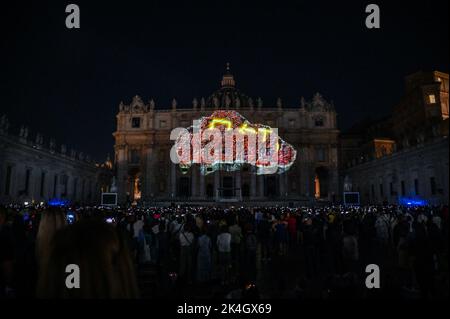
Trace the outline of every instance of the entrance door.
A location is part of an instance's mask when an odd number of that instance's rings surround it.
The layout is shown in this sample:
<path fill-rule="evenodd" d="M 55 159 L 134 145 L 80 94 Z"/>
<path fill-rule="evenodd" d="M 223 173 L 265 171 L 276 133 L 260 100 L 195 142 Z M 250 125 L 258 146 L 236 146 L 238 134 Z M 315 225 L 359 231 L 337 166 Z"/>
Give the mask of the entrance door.
<path fill-rule="evenodd" d="M 234 195 L 233 192 L 234 191 L 233 184 L 233 178 L 230 176 L 227 176 L 223 177 L 223 195 L 221 196 L 226 197 L 231 197 Z"/>
<path fill-rule="evenodd" d="M 274 197 L 278 196 L 277 191 L 277 180 L 275 176 L 267 176 L 265 179 L 265 196 L 268 197 Z"/>
<path fill-rule="evenodd" d="M 186 198 L 190 196 L 190 179 L 187 177 L 183 177 L 178 181 L 180 182 L 179 191 L 179 196 L 182 197 Z"/>

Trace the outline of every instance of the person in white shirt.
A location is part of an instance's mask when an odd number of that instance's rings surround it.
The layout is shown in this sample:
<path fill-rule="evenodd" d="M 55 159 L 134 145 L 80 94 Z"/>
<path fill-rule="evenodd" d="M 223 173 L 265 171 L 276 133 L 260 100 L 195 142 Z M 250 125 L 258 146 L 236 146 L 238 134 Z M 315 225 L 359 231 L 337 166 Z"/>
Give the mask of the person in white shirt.
<path fill-rule="evenodd" d="M 432 219 L 432 221 L 440 230 L 441 228 L 442 220 L 440 216 L 436 215 L 434 215 Z"/>
<path fill-rule="evenodd" d="M 234 224 L 229 227 L 229 232 L 231 236 L 231 254 L 233 265 L 233 266 L 238 267 L 241 261 L 241 240 L 243 236 L 241 227 L 235 222 Z"/>
<path fill-rule="evenodd" d="M 221 229 L 221 233 L 217 237 L 217 246 L 219 253 L 219 265 L 221 277 L 221 281 L 222 285 L 228 284 L 229 279 L 229 271 L 231 260 L 231 254 L 230 256 L 231 248 L 231 234 L 227 232 L 227 227 L 222 225 Z"/>

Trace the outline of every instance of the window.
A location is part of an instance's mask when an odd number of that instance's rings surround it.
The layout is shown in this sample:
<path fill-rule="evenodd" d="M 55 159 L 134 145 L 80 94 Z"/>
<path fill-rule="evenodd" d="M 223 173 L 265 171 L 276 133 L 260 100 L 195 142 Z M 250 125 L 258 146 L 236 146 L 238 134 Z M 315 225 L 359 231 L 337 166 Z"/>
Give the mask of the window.
<path fill-rule="evenodd" d="M 6 173 L 5 193 L 5 195 L 9 195 L 10 193 L 11 180 L 12 174 L 12 166 L 7 166 Z"/>
<path fill-rule="evenodd" d="M 415 195 L 419 195 L 419 184 L 418 179 L 414 179 L 414 185 Z"/>
<path fill-rule="evenodd" d="M 289 124 L 289 128 L 294 128 L 295 126 L 295 120 L 293 119 L 289 119 L 288 124 L 289 122 L 288 126 Z"/>
<path fill-rule="evenodd" d="M 371 191 L 372 199 L 376 198 L 375 197 L 375 188 L 373 184 L 371 184 Z"/>
<path fill-rule="evenodd" d="M 394 183 L 390 182 L 390 195 L 393 196 L 395 195 L 393 184 Z"/>
<path fill-rule="evenodd" d="M 317 148 L 316 151 L 316 160 L 320 162 L 322 162 L 326 161 L 326 152 L 324 148 Z"/>
<path fill-rule="evenodd" d="M 315 126 L 318 127 L 322 127 L 324 126 L 324 122 L 323 118 L 316 118 L 315 121 Z"/>
<path fill-rule="evenodd" d="M 430 104 L 434 104 L 436 103 L 436 99 L 434 94 L 430 94 L 429 96 L 428 94 L 428 103 Z"/>
<path fill-rule="evenodd" d="M 401 181 L 401 195 L 404 196 L 405 196 L 405 181 Z"/>
<path fill-rule="evenodd" d="M 379 188 L 380 196 L 383 197 L 384 196 L 383 185 L 384 184 L 379 184 Z"/>
<path fill-rule="evenodd" d="M 42 172 L 41 172 L 40 189 L 40 197 L 44 197 L 45 182 L 46 174 L 44 171 Z"/>
<path fill-rule="evenodd" d="M 160 123 L 160 128 L 166 128 L 167 126 L 167 122 L 165 120 L 161 120 Z"/>
<path fill-rule="evenodd" d="M 139 117 L 133 117 L 132 120 L 132 128 L 140 128 L 141 122 L 141 118 Z"/>
<path fill-rule="evenodd" d="M 430 177 L 430 181 L 431 193 L 432 195 L 436 195 L 437 190 L 435 178 L 434 177 Z"/>
<path fill-rule="evenodd" d="M 139 164 L 140 160 L 140 157 L 139 150 L 131 150 L 130 153 L 130 163 L 133 164 Z"/>

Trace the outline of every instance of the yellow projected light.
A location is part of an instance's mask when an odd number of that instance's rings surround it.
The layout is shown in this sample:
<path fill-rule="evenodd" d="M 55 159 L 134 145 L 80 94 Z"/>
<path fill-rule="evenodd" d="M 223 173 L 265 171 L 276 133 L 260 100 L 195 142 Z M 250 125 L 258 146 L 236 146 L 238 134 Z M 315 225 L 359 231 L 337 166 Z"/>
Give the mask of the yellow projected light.
<path fill-rule="evenodd" d="M 227 129 L 232 129 L 232 121 L 227 119 L 221 118 L 215 118 L 214 120 L 213 118 L 209 125 L 209 128 L 212 129 L 216 127 L 216 125 L 225 125 Z"/>

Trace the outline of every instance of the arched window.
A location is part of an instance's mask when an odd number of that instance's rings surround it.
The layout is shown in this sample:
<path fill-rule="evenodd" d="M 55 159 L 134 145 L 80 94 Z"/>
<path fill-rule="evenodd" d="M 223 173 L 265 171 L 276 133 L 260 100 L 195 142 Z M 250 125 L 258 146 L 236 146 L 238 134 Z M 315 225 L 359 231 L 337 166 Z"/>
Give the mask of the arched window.
<path fill-rule="evenodd" d="M 135 149 L 130 151 L 130 163 L 133 164 L 139 164 L 140 161 L 140 157 L 139 150 L 135 150 Z"/>
<path fill-rule="evenodd" d="M 323 117 L 318 117 L 314 119 L 314 123 L 316 127 L 323 127 L 324 125 L 324 121 Z"/>

